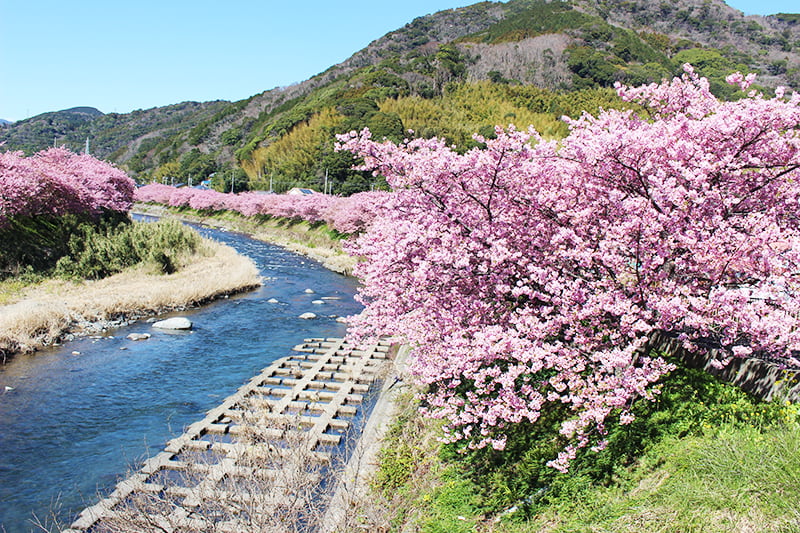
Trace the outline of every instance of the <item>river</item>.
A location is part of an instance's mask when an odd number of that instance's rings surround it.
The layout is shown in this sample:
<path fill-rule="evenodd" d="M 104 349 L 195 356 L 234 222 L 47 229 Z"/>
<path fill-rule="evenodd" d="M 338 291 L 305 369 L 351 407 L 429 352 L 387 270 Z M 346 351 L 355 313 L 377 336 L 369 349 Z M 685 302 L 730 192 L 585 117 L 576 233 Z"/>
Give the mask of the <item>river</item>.
<path fill-rule="evenodd" d="M 0 531 L 15 533 L 37 531 L 32 522 L 35 516 L 47 523 L 53 514 L 67 525 L 81 509 L 96 502 L 99 493 L 107 493 L 124 474 L 144 458 L 162 450 L 167 440 L 176 436 L 275 359 L 289 355 L 292 347 L 307 337 L 343 336 L 346 328 L 334 318 L 360 312 L 361 306 L 353 300 L 357 284 L 353 279 L 331 272 L 312 260 L 240 234 L 199 227 L 203 234 L 230 245 L 255 261 L 265 279 L 263 288 L 178 314 L 192 319 L 195 328 L 189 333 L 170 333 L 153 329 L 145 320 L 106 333 L 102 338 L 83 338 L 31 355 L 18 356 L 0 369 Z M 153 337 L 144 341 L 127 340 L 128 333 L 150 333 Z M 297 318 L 304 311 L 317 313 L 315 321 Z M 332 296 L 321 305 L 311 301 Z"/>

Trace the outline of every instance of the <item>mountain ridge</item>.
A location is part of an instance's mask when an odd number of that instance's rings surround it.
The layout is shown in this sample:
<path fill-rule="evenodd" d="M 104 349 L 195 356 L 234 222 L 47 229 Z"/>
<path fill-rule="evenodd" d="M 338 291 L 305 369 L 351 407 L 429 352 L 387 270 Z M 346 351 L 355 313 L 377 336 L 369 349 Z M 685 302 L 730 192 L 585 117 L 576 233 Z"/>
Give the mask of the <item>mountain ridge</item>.
<path fill-rule="evenodd" d="M 305 186 L 315 185 L 332 165 L 339 164 L 331 154 L 332 134 L 345 127 L 360 128 L 367 125 L 395 136 L 408 129 L 416 99 L 438 105 L 462 84 L 487 84 L 482 91 L 498 99 L 495 108 L 511 98 L 517 106 L 497 118 L 485 117 L 472 125 L 485 129 L 492 120 L 521 119 L 520 112 L 546 113 L 544 104 L 522 103 L 526 86 L 552 92 L 588 91 L 610 86 L 616 81 L 632 84 L 647 83 L 680 73 L 679 62 L 691 62 L 712 81 L 712 89 L 724 97 L 734 97 L 734 90 L 725 84 L 723 75 L 738 69 L 760 72 L 759 82 L 767 89 L 779 85 L 800 86 L 800 15 L 747 16 L 719 0 L 677 0 L 657 4 L 643 0 L 510 0 L 506 2 L 484 2 L 419 17 L 400 28 L 378 38 L 345 60 L 302 82 L 264 91 L 237 102 L 186 102 L 123 115 L 109 114 L 82 121 L 44 114 L 2 128 L 0 139 L 8 149 L 34 150 L 37 142 L 48 146 L 61 138 L 73 144 L 93 135 L 94 153 L 124 166 L 129 173 L 141 179 L 157 179 L 167 174 L 184 178 L 241 168 L 238 177 L 265 187 L 267 174 Z M 289 161 L 270 147 L 280 143 L 291 145 L 296 160 Z M 454 135 L 451 129 L 433 126 L 425 128 L 427 134 Z M 296 148 L 302 135 L 315 137 L 304 149 Z M 364 176 L 344 173 L 339 178 L 364 180 Z M 551 114 L 562 109 L 550 101 Z"/>

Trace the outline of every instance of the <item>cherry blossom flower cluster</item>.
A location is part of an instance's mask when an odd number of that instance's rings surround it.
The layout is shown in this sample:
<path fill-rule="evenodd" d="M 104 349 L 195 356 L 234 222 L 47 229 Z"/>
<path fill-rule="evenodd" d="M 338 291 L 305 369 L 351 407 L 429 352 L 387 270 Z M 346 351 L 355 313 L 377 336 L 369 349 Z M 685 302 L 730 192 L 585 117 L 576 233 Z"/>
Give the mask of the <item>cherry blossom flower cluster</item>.
<path fill-rule="evenodd" d="M 344 234 L 353 234 L 364 230 L 380 213 L 389 193 L 383 191 L 361 192 L 348 197 L 341 197 L 315 193 L 310 195 L 266 194 L 255 192 L 248 192 L 235 194 L 189 188 L 179 188 L 155 183 L 139 188 L 136 192 L 136 201 L 161 204 L 176 207 L 188 207 L 203 211 L 234 211 L 246 216 L 262 215 L 315 222 L 324 222 L 337 231 Z"/>
<path fill-rule="evenodd" d="M 105 210 L 127 212 L 132 204 L 135 184 L 124 172 L 107 163 L 88 155 L 76 154 L 62 148 L 52 148 L 26 158 L 22 152 L 11 151 L 0 153 L 0 227 L 6 225 L 10 219 L 18 216 L 59 215 L 71 213 L 96 215 Z"/>
<path fill-rule="evenodd" d="M 460 154 L 438 139 L 414 139 L 398 144 L 371 141 L 369 131 L 340 136 L 340 147 L 364 158 L 363 168 L 384 176 L 394 190 L 381 216 L 348 246 L 350 253 L 367 258 L 357 268 L 365 311 L 352 320 L 356 336 L 395 335 L 414 347 L 411 369 L 428 392 L 424 395 L 424 412 L 447 421 L 445 439 L 468 448 L 504 448 L 506 427 L 524 421 L 535 423 L 546 410 L 565 405 L 571 414 L 561 427 L 566 447 L 548 464 L 564 472 L 580 448 L 602 449 L 608 424 L 628 424 L 634 419 L 636 402 L 655 398 L 658 380 L 673 368 L 648 345 L 650 335 L 661 330 L 678 337 L 689 350 L 715 345 L 724 358 L 757 354 L 794 366 L 800 343 L 800 224 L 800 97 L 752 95 L 736 102 L 719 102 L 708 90 L 708 83 L 687 67 L 683 76 L 661 84 L 637 88 L 617 87 L 619 95 L 648 109 L 645 117 L 631 111 L 611 110 L 569 121 L 570 135 L 561 141 L 544 141 L 535 131 L 497 130 L 497 139 L 476 138 L 486 146 Z M 745 84 L 752 80 L 736 75 L 731 82 Z"/>

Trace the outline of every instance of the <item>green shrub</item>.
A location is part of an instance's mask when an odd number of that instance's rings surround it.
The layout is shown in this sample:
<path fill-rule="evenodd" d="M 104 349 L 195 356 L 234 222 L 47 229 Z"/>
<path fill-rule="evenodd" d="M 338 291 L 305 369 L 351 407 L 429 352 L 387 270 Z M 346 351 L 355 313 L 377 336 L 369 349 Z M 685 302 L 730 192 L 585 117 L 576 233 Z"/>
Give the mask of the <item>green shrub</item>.
<path fill-rule="evenodd" d="M 82 225 L 69 241 L 70 253 L 59 260 L 55 269 L 55 275 L 70 278 L 98 279 L 121 271 L 128 267 L 142 263 L 152 265 L 157 271 L 168 274 L 175 272 L 182 256 L 195 252 L 202 241 L 197 233 L 175 220 L 163 220 L 155 223 L 133 223 L 122 226 L 102 226 Z"/>
<path fill-rule="evenodd" d="M 506 450 L 483 449 L 460 455 L 452 446 L 430 444 L 438 426 L 410 412 L 400 417 L 386 442 L 375 483 L 378 493 L 396 504 L 392 521 L 400 531 L 412 521 L 417 530 L 427 532 L 481 530 L 481 521 L 502 517 L 502 531 L 516 532 L 551 531 L 726 531 L 746 529 L 764 519 L 774 531 L 790 531 L 800 524 L 800 456 L 795 451 L 800 432 L 800 406 L 788 403 L 759 401 L 733 386 L 673 359 L 677 369 L 663 379 L 655 401 L 639 400 L 633 408 L 636 418 L 630 425 L 608 424 L 608 446 L 602 451 L 581 450 L 566 475 L 546 465 L 565 444 L 557 430 L 571 412 L 563 408 L 549 410 L 536 424 L 518 424 L 505 430 L 508 436 Z"/>
<path fill-rule="evenodd" d="M 408 397 L 404 398 L 405 409 L 397 418 L 389 429 L 385 439 L 392 446 L 383 446 L 378 457 L 379 467 L 373 482 L 373 488 L 381 493 L 385 498 L 391 498 L 393 493 L 407 485 L 413 474 L 416 467 L 426 460 L 429 450 L 424 447 L 422 442 L 414 438 L 421 436 L 422 430 L 420 425 L 422 421 L 416 414 L 417 402 Z"/>
<path fill-rule="evenodd" d="M 9 224 L 0 230 L 0 280 L 18 276 L 25 272 L 45 273 L 51 270 L 60 258 L 69 253 L 71 236 L 81 232 L 80 228 L 96 225 L 107 227 L 115 226 L 128 220 L 126 215 L 109 212 L 94 220 L 90 215 L 37 216 L 15 217 L 9 220 Z"/>

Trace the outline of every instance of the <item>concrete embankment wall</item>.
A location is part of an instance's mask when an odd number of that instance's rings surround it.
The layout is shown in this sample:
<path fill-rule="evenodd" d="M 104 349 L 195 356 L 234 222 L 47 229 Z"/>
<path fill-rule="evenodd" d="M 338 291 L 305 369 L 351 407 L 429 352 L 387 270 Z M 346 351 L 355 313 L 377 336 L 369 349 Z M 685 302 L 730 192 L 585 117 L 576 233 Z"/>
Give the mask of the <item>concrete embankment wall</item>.
<path fill-rule="evenodd" d="M 767 401 L 775 400 L 796 402 L 800 400 L 800 370 L 783 369 L 778 365 L 768 361 L 752 358 L 735 358 L 722 368 L 715 368 L 710 362 L 716 358 L 722 358 L 717 350 L 709 350 L 704 352 L 694 353 L 687 351 L 676 338 L 665 333 L 658 333 L 653 336 L 650 343 L 650 348 L 681 358 L 689 367 L 702 369 L 711 374 L 725 381 L 736 385 L 747 392 Z"/>

